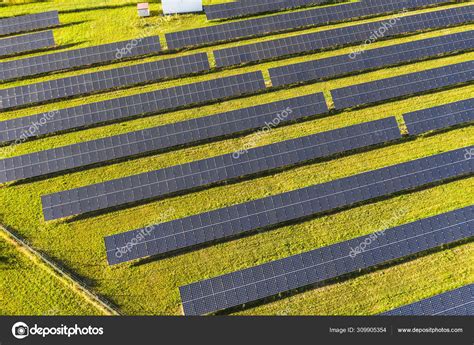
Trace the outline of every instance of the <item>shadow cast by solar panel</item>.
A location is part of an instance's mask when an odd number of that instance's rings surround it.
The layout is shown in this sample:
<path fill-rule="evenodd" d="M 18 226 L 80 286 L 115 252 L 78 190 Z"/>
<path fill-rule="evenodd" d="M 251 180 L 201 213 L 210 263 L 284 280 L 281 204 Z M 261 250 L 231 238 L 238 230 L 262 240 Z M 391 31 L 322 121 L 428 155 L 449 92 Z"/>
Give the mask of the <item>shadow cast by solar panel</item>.
<path fill-rule="evenodd" d="M 92 22 L 92 20 L 83 20 L 79 21 L 73 22 L 62 24 L 61 24 L 55 28 L 65 28 L 70 27 L 76 25 L 83 24 L 88 22 Z"/>
<path fill-rule="evenodd" d="M 136 2 L 129 2 L 131 3 L 127 3 L 119 5 L 113 6 L 107 5 L 91 7 L 77 9 L 65 10 L 59 11 L 59 14 L 67 14 L 74 13 L 87 12 L 99 10 L 105 10 L 118 9 L 128 7 L 136 7 Z M 156 2 L 158 1 L 154 1 L 154 3 Z"/>
<path fill-rule="evenodd" d="M 1 56 L 0 59 L 0 63 L 4 61 L 1 61 L 4 59 L 18 57 L 23 57 L 24 55 L 41 53 L 44 52 L 57 52 L 55 51 L 71 48 L 81 44 L 86 43 L 83 41 L 81 42 L 77 42 L 65 45 L 61 45 L 61 46 L 57 45 L 53 47 L 45 48 L 37 50 L 29 51 L 16 54 Z M 30 108 L 31 105 L 26 106 Z M 4 82 L 0 82 L 1 85 Z M 0 110 L 0 112 L 1 112 L 5 110 Z"/>
<path fill-rule="evenodd" d="M 474 122 L 471 122 L 467 123 L 462 123 L 451 126 L 447 128 L 442 128 L 429 131 L 430 132 L 421 133 L 416 136 L 423 138 L 427 138 L 446 133 L 452 131 L 465 128 L 470 128 L 468 127 L 474 126 Z"/>
<path fill-rule="evenodd" d="M 13 257 L 9 256 L 0 255 L 0 268 L 2 271 L 9 270 L 17 270 L 22 268 L 14 259 Z"/>
<path fill-rule="evenodd" d="M 142 200 L 96 211 L 84 213 L 76 216 L 72 216 L 64 219 L 65 223 L 70 223 L 117 211 L 123 210 L 158 201 L 203 191 L 208 189 L 232 185 L 254 179 L 270 176 L 297 168 L 326 162 L 341 158 L 347 157 L 351 155 L 359 154 L 381 148 L 385 148 L 406 142 L 411 139 L 405 140 L 403 138 L 400 140 L 394 140 L 385 144 L 378 144 L 339 153 L 328 156 L 310 160 L 291 165 L 243 176 L 205 185 L 168 194 L 157 197 Z"/>
<path fill-rule="evenodd" d="M 16 7 L 27 6 L 32 4 L 32 2 L 29 3 L 28 2 L 22 3 L 10 3 L 0 2 L 0 7 Z M 49 0 L 34 0 L 33 2 L 47 2 L 51 0 Z M 12 17 L 13 16 L 0 16 L 0 20 Z M 28 12 L 23 15 L 28 15 L 35 14 L 35 13 Z"/>
<path fill-rule="evenodd" d="M 24 55 L 40 53 L 45 52 L 49 52 L 57 50 L 62 48 L 56 46 L 54 47 L 49 47 L 32 50 L 25 51 L 11 54 L 7 55 L 4 55 L 0 56 L 0 63 L 2 59 L 14 58 L 19 57 L 23 57 Z"/>
<path fill-rule="evenodd" d="M 0 255 L 0 263 L 5 263 L 9 261 L 10 257 L 6 256 Z"/>
<path fill-rule="evenodd" d="M 226 315 L 233 313 L 250 309 L 270 303 L 284 300 L 303 293 L 336 284 L 343 283 L 356 278 L 372 273 L 384 270 L 435 254 L 467 244 L 474 242 L 474 238 L 469 238 L 447 244 L 430 249 L 398 259 L 392 260 L 383 264 L 370 267 L 359 271 L 346 274 L 314 284 L 311 284 L 301 288 L 294 289 L 274 295 L 270 297 L 251 302 L 238 306 L 219 311 L 212 314 L 217 316 Z"/>
<path fill-rule="evenodd" d="M 279 228 L 303 223 L 307 221 L 322 217 L 329 216 L 354 208 L 373 204 L 396 197 L 429 189 L 434 187 L 468 178 L 474 175 L 473 173 L 448 179 L 443 181 L 434 183 L 430 183 L 420 187 L 409 189 L 391 194 L 355 203 L 327 211 L 317 213 L 304 217 L 276 224 L 270 226 L 248 231 L 232 236 L 230 236 L 207 242 L 190 247 L 180 249 L 162 254 L 152 256 L 142 259 L 130 264 L 131 266 L 136 267 L 150 263 L 179 256 L 192 251 L 195 251 L 211 247 L 217 244 L 224 243 L 266 232 Z"/>
<path fill-rule="evenodd" d="M 20 35 L 24 34 L 37 33 L 41 31 L 45 31 L 45 29 L 57 29 L 63 27 L 60 23 L 59 25 L 45 27 L 43 28 L 33 29 L 26 31 L 15 32 L 14 34 L 3 34 L 5 35 L 0 34 L 0 39 L 6 38 L 11 36 L 14 35 Z M 66 27 L 69 25 L 65 24 L 64 27 Z M 2 19 L 1 17 L 0 20 Z M 83 21 L 86 22 L 88 21 Z M 1 7 L 1 3 L 0 5 Z"/>
<path fill-rule="evenodd" d="M 370 107 L 377 106 L 399 101 L 405 100 L 413 97 L 427 95 L 446 91 L 467 86 L 474 84 L 474 80 L 470 81 L 451 85 L 444 87 L 432 89 L 425 91 L 412 93 L 398 97 L 391 98 L 387 99 L 381 101 L 358 105 L 351 107 L 343 109 L 343 111 L 348 111 L 365 109 Z"/>

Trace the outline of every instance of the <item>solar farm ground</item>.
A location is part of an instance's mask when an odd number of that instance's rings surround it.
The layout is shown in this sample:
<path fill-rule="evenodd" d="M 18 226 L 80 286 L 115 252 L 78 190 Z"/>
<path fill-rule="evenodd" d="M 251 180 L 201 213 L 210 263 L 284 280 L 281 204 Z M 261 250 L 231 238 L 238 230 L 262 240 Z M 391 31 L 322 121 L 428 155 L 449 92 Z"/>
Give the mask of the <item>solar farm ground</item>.
<path fill-rule="evenodd" d="M 106 260 L 103 237 L 162 221 L 175 219 L 423 157 L 474 144 L 474 126 L 461 126 L 449 130 L 326 160 L 227 185 L 217 186 L 196 192 L 77 220 L 45 222 L 42 214 L 40 196 L 239 150 L 254 139 L 252 135 L 241 136 L 62 175 L 52 178 L 0 187 L 0 223 L 13 229 L 35 247 L 80 276 L 90 290 L 106 298 L 122 313 L 128 315 L 173 315 L 182 313 L 178 287 L 183 285 L 370 233 L 473 204 L 474 198 L 474 177 L 466 178 L 389 198 L 309 220 L 166 258 L 110 267 Z M 470 242 L 436 251 L 418 258 L 384 267 L 260 305 L 232 312 L 245 314 L 314 315 L 368 315 L 378 313 L 474 282 L 474 244 Z M 71 49 L 159 34 L 164 44 L 164 33 L 209 25 L 203 14 L 159 17 L 160 3 L 151 2 L 152 18 L 137 19 L 135 1 L 85 1 L 50 1 L 0 7 L 0 17 L 59 9 L 62 26 L 54 29 L 56 44 Z M 14 156 L 241 108 L 321 91 L 330 100 L 329 90 L 365 82 L 473 60 L 473 51 L 302 86 L 294 87 L 238 99 L 35 140 L 20 145 L 4 156 Z M 47 304 L 66 314 L 100 314 L 76 290 L 67 291 L 67 287 L 38 273 L 18 274 L 9 269 L 8 263 L 23 260 L 11 245 L 1 243 L 0 288 L 0 296 L 16 296 L 1 299 L 0 314 L 43 314 Z M 395 115 L 403 128 L 402 113 L 466 99 L 474 95 L 474 85 L 468 85 L 318 118 L 274 129 L 253 144 L 258 146 Z M 351 53 L 351 47 L 253 65 L 215 71 L 209 74 L 168 81 L 0 113 L 0 121 L 112 98 L 253 71 L 263 71 L 268 83 L 268 68 L 320 58 Z M 2 84 L 3 88 L 167 58 L 272 39 L 391 18 L 390 15 L 287 33 L 141 59 L 77 71 L 70 71 Z M 372 43 L 369 49 L 474 29 L 471 24 Z M 409 12 L 418 13 L 467 5 L 463 3 Z M 38 286 L 44 286 L 48 294 L 38 293 Z M 22 307 L 18 300 L 28 299 L 28 305 Z M 39 266 L 30 270 L 42 272 Z"/>
<path fill-rule="evenodd" d="M 2 295 L 0 296 L 1 310 L 2 315 L 84 315 L 100 315 L 105 313 L 90 303 L 85 296 L 81 296 L 79 292 L 43 263 L 2 233 L 0 237 L 0 269 L 1 273 L 0 288 Z"/>

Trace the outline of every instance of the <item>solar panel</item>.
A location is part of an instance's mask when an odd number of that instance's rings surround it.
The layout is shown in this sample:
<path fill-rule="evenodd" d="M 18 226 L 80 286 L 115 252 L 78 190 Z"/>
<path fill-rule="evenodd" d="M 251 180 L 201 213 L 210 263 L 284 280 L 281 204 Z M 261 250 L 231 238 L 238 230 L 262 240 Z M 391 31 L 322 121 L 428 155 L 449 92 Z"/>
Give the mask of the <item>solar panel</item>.
<path fill-rule="evenodd" d="M 56 44 L 55 43 L 52 31 L 45 31 L 43 32 L 35 33 L 16 36 L 10 38 L 0 39 L 0 57 L 3 57 L 22 53 L 44 49 L 52 47 Z"/>
<path fill-rule="evenodd" d="M 144 145 L 155 150 L 169 148 L 181 145 L 193 143 L 206 139 L 217 138 L 227 135 L 246 131 L 263 127 L 267 123 L 274 121 L 278 114 L 289 107 L 293 111 L 285 117 L 280 116 L 279 121 L 286 122 L 317 114 L 326 113 L 328 109 L 322 92 L 309 95 L 227 112 L 179 122 L 124 134 L 109 138 L 115 143 L 133 143 L 139 138 L 146 138 Z M 30 123 L 32 130 L 20 125 L 14 120 L 0 122 L 0 143 L 4 144 L 22 139 L 41 126 Z M 55 121 L 52 112 L 50 121 Z M 45 120 L 41 122 L 46 126 Z"/>
<path fill-rule="evenodd" d="M 434 248 L 474 236 L 474 207 L 460 209 L 389 229 L 382 229 L 383 233 L 374 233 L 288 257 L 209 279 L 204 280 L 180 287 L 180 293 L 185 315 L 202 315 L 260 300 L 288 291 L 322 282 L 333 278 L 419 253 Z M 472 301 L 472 291 L 468 293 L 464 292 L 461 296 Z M 370 244 L 366 245 L 369 238 Z"/>
<path fill-rule="evenodd" d="M 244 109 L 212 116 L 204 119 L 195 119 L 109 137 L 53 149 L 10 158 L 0 162 L 0 172 L 3 170 L 7 179 L 21 179 L 35 177 L 108 161 L 170 148 L 197 141 L 221 136 L 225 133 L 237 133 L 245 128 L 249 129 L 266 126 L 266 120 L 271 121 L 277 116 L 277 112 L 292 105 L 294 109 L 291 117 L 285 121 L 328 111 L 323 94 L 316 95 L 282 101 L 259 106 L 252 109 Z M 55 164 L 60 156 L 62 164 Z M 240 121 L 233 116 L 241 115 Z M 2 164 L 6 166 L 6 170 L 1 169 Z M 305 104 L 304 100 L 313 100 Z M 0 181 L 5 182 L 0 176 Z"/>
<path fill-rule="evenodd" d="M 178 49 L 190 46 L 195 46 L 266 34 L 281 32 L 293 29 L 339 22 L 351 19 L 398 12 L 402 10 L 415 9 L 448 2 L 447 0 L 406 0 L 387 3 L 387 0 L 364 0 L 363 2 L 349 3 L 330 7 L 311 9 L 303 11 L 282 14 L 200 28 L 165 34 L 166 39 L 169 49 Z"/>
<path fill-rule="evenodd" d="M 206 52 L 197 54 L 129 66 L 53 80 L 32 84 L 10 88 L 0 90 L 0 97 L 2 101 L 0 109 L 14 108 L 36 103 L 40 103 L 112 89 L 115 89 L 138 84 L 183 76 L 210 70 L 208 58 Z"/>
<path fill-rule="evenodd" d="M 131 239 L 135 238 L 143 229 L 134 230 L 106 237 L 105 241 L 108 261 L 111 265 L 149 256 L 168 253 L 232 237 L 262 228 L 265 228 L 347 206 L 419 187 L 452 178 L 471 174 L 474 170 L 474 159 L 465 159 L 465 152 L 471 148 L 464 148 L 425 158 L 419 159 L 300 189 L 208 212 L 169 222 L 154 225 L 146 229 L 148 235 L 130 248 L 126 248 Z M 119 251 L 122 255 L 117 255 Z"/>
<path fill-rule="evenodd" d="M 330 0 L 278 0 L 260 1 L 256 2 L 253 0 L 240 0 L 242 1 L 204 6 L 204 11 L 208 20 L 225 19 L 243 17 L 263 13 L 267 13 L 279 11 L 287 9 L 324 4 L 330 2 Z"/>
<path fill-rule="evenodd" d="M 259 71 L 215 79 L 159 90 L 72 107 L 48 113 L 39 114 L 0 122 L 0 132 L 2 136 L 2 141 L 9 141 L 18 139 L 25 135 L 30 138 L 53 133 L 102 124 L 113 121 L 121 121 L 139 115 L 154 114 L 184 107 L 227 99 L 253 93 L 266 88 L 262 73 Z M 30 130 L 33 125 L 34 129 Z"/>
<path fill-rule="evenodd" d="M 28 15 L 25 15 L 0 19 L 0 36 L 36 30 L 53 27 L 59 25 L 58 11 L 49 11 L 51 12 L 46 12 Z"/>
<path fill-rule="evenodd" d="M 391 310 L 380 315 L 397 316 L 474 316 L 474 284 L 470 284 L 420 301 Z"/>
<path fill-rule="evenodd" d="M 341 88 L 333 90 L 331 92 L 335 107 L 338 110 L 368 104 L 375 103 L 400 97 L 417 94 L 463 83 L 474 80 L 474 61 L 467 61 L 469 62 L 460 63 L 423 71 L 384 79 Z"/>
<path fill-rule="evenodd" d="M 158 53 L 162 50 L 158 36 L 153 36 L 90 47 L 60 52 L 4 62 L 0 62 L 0 81 L 16 79 L 28 76 L 40 75 L 51 72 L 94 65 L 107 62 L 125 59 L 131 57 Z"/>
<path fill-rule="evenodd" d="M 395 117 L 384 119 L 329 131 L 252 149 L 247 152 L 227 154 L 167 168 L 162 169 L 53 194 L 42 197 L 43 211 L 46 220 L 50 220 L 104 209 L 167 195 L 180 191 L 190 190 L 197 187 L 285 167 L 355 149 L 391 141 L 402 138 Z"/>
<path fill-rule="evenodd" d="M 361 43 L 372 37 L 379 35 L 381 28 L 387 28 L 382 38 L 386 39 L 398 35 L 457 25 L 474 21 L 474 6 L 466 6 L 401 17 L 392 17 L 396 21 L 396 25 L 391 25 L 389 20 L 384 20 L 313 33 L 300 35 L 223 49 L 213 51 L 217 67 L 230 66 L 279 58 L 292 55 L 322 50 Z"/>
<path fill-rule="evenodd" d="M 435 107 L 421 110 L 402 115 L 407 126 L 409 134 L 416 135 L 434 130 L 447 128 L 449 127 L 474 121 L 474 98 L 461 101 Z"/>
<path fill-rule="evenodd" d="M 278 86 L 287 85 L 312 81 L 349 74 L 354 72 L 358 72 L 375 69 L 428 58 L 466 50 L 472 50 L 474 47 L 474 31 L 469 31 L 431 38 L 364 51 L 361 55 L 351 54 L 345 54 L 327 58 L 272 68 L 269 71 L 273 86 Z"/>

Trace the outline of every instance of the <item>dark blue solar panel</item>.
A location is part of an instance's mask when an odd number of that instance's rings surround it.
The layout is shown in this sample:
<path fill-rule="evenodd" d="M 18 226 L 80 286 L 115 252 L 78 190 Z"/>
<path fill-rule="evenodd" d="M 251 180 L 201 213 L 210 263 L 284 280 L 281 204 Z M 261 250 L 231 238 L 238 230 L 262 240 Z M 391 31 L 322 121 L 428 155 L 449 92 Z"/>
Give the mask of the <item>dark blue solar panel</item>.
<path fill-rule="evenodd" d="M 212 116 L 184 121 L 162 126 L 95 140 L 15 157 L 0 161 L 0 172 L 3 172 L 7 181 L 0 177 L 0 182 L 3 182 L 40 176 L 118 159 L 173 147 L 234 133 L 265 126 L 267 121 L 273 121 L 279 113 L 292 106 L 292 113 L 282 120 L 288 121 L 328 111 L 323 94 L 317 94 L 297 98 L 291 99 L 234 111 Z"/>
<path fill-rule="evenodd" d="M 195 83 L 128 96 L 73 107 L 51 112 L 13 119 L 0 123 L 0 131 L 6 140 L 15 140 L 26 134 L 28 138 L 85 127 L 97 125 L 113 121 L 121 121 L 135 116 L 160 113 L 174 109 L 235 97 L 256 92 L 265 89 L 265 83 L 262 73 L 258 71 Z M 42 126 L 35 126 L 35 130 L 31 134 L 30 127 L 40 122 Z"/>
<path fill-rule="evenodd" d="M 442 129 L 461 124 L 468 123 L 474 121 L 474 98 L 461 101 L 435 107 L 421 110 L 405 114 L 403 116 L 408 129 L 409 134 L 414 135 L 434 130 Z"/>
<path fill-rule="evenodd" d="M 188 190 L 201 186 L 284 167 L 351 150 L 395 140 L 402 137 L 395 117 L 384 119 L 343 128 L 264 146 L 248 150 L 219 156 L 106 182 L 48 195 L 42 197 L 44 215 L 46 220 L 55 219 L 77 214 L 81 214 L 162 196 L 176 192 Z"/>
<path fill-rule="evenodd" d="M 306 53 L 353 44 L 362 43 L 372 36 L 377 35 L 382 27 L 386 29 L 383 35 L 384 39 L 402 34 L 411 33 L 437 28 L 453 26 L 474 21 L 474 6 L 465 6 L 451 9 L 429 12 L 415 15 L 400 17 L 394 17 L 395 25 L 391 25 L 389 20 L 385 20 L 313 33 L 289 37 L 252 44 L 215 50 L 214 54 L 217 66 L 222 67 L 261 61 L 297 54 Z"/>
<path fill-rule="evenodd" d="M 474 30 L 465 32 L 452 34 L 433 38 L 426 39 L 374 49 L 362 51 L 360 55 L 353 53 L 295 64 L 273 68 L 269 70 L 273 86 L 280 86 L 324 79 L 362 71 L 375 69 L 423 59 L 466 50 L 470 50 L 474 48 Z"/>
<path fill-rule="evenodd" d="M 474 284 L 470 284 L 420 301 L 391 310 L 380 315 L 399 316 L 474 316 Z M 471 233 L 474 226 L 470 225 Z"/>
<path fill-rule="evenodd" d="M 205 13 L 208 20 L 225 19 L 249 16 L 261 13 L 267 13 L 279 11 L 287 9 L 324 4 L 330 2 L 330 0 L 268 0 L 264 1 L 260 0 L 259 1 L 251 0 L 243 0 L 236 2 L 231 2 L 213 5 L 204 6 Z"/>
<path fill-rule="evenodd" d="M 0 109 L 14 108 L 36 103 L 42 103 L 70 97 L 83 95 L 111 89 L 116 89 L 134 85 L 187 75 L 210 70 L 208 58 L 206 52 L 197 54 L 129 66 L 74 76 L 32 84 L 10 88 L 0 90 L 0 98 L 2 101 Z"/>
<path fill-rule="evenodd" d="M 420 8 L 437 4 L 446 3 L 446 0 L 403 0 L 389 3 L 385 0 L 364 0 L 363 2 L 349 3 L 331 7 L 319 8 L 253 19 L 194 29 L 165 34 L 169 49 L 177 49 L 189 46 L 194 46 L 232 40 L 237 38 L 250 37 L 270 33 L 274 33 L 299 28 L 338 22 L 364 17 L 398 12 L 402 10 L 406 10 Z"/>
<path fill-rule="evenodd" d="M 90 66 L 112 61 L 119 61 L 136 56 L 155 54 L 161 51 L 161 46 L 158 36 L 153 36 L 90 47 L 60 52 L 3 62 L 0 62 L 0 81 L 3 81 L 48 73 L 50 72 Z"/>
<path fill-rule="evenodd" d="M 52 27 L 59 25 L 58 11 L 52 11 L 46 12 L 33 14 L 29 15 L 25 15 L 0 19 L 0 36 L 9 35 L 14 33 L 18 33 L 25 32 L 47 28 Z"/>
<path fill-rule="evenodd" d="M 423 71 L 390 78 L 365 83 L 337 89 L 331 91 L 336 110 L 379 102 L 391 99 L 434 90 L 467 82 L 474 80 L 474 60 L 466 62 Z"/>
<path fill-rule="evenodd" d="M 474 236 L 474 206 L 465 208 L 389 229 L 381 229 L 381 232 L 355 238 L 351 240 L 324 247 L 260 265 L 180 287 L 180 293 L 185 315 L 202 315 L 259 300 L 288 291 L 321 282 L 326 280 L 371 267 L 450 243 Z M 468 297 L 472 303 L 473 296 L 471 290 L 468 294 L 464 293 L 462 297 Z"/>
<path fill-rule="evenodd" d="M 43 32 L 35 33 L 18 36 L 14 36 L 9 38 L 0 39 L 0 57 L 2 57 L 33 51 L 40 50 L 53 47 L 55 43 L 52 31 L 45 31 Z"/>
<path fill-rule="evenodd" d="M 408 190 L 452 178 L 471 174 L 474 170 L 474 159 L 466 159 L 465 153 L 474 147 L 468 147 L 368 172 L 297 190 L 220 209 L 165 223 L 154 225 L 150 234 L 127 250 L 122 250 L 129 238 L 133 238 L 144 230 L 140 229 L 110 236 L 105 238 L 106 247 L 109 264 L 115 264 L 153 255 L 166 253 L 242 234 L 251 231 L 306 217 L 312 215 L 399 192 Z"/>

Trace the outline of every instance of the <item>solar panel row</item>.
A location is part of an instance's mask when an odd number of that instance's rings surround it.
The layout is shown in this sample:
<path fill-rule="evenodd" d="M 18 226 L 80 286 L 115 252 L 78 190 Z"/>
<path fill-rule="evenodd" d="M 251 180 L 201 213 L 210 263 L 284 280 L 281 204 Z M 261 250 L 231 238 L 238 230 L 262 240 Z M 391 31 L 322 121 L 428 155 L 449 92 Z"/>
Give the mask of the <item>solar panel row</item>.
<path fill-rule="evenodd" d="M 217 66 L 222 67 L 255 62 L 279 58 L 286 56 L 304 53 L 353 44 L 361 43 L 378 34 L 382 27 L 385 28 L 384 39 L 402 34 L 413 33 L 421 31 L 452 26 L 474 21 L 474 5 L 448 9 L 401 17 L 392 17 L 396 24 L 391 26 L 390 20 L 385 20 L 335 29 L 277 39 L 251 44 L 215 50 L 214 54 Z"/>
<path fill-rule="evenodd" d="M 30 138 L 43 135 L 101 124 L 113 121 L 120 121 L 131 117 L 162 112 L 183 107 L 226 99 L 256 92 L 265 89 L 265 83 L 261 72 L 252 72 L 243 74 L 220 78 L 129 96 L 63 109 L 53 112 L 52 119 L 44 120 L 46 114 L 39 114 L 0 122 L 0 128 L 1 142 L 15 140 L 26 134 Z M 29 129 L 37 123 L 41 123 L 41 126 L 36 126 L 34 132 Z"/>
<path fill-rule="evenodd" d="M 329 0 L 280 0 L 260 1 L 256 2 L 253 0 L 240 0 L 242 1 L 204 6 L 204 11 L 208 20 L 225 19 L 249 16 L 264 13 L 274 12 L 287 9 L 324 4 L 329 2 Z"/>
<path fill-rule="evenodd" d="M 25 15 L 1 19 L 0 20 L 0 36 L 30 31 L 53 27 L 59 25 L 59 19 L 57 11 L 49 11 L 51 12 L 36 13 L 38 14 Z"/>
<path fill-rule="evenodd" d="M 408 113 L 403 115 L 404 120 L 410 134 L 415 135 L 429 131 L 447 128 L 456 125 L 473 122 L 474 120 L 474 98 L 469 99 L 444 105 Z"/>
<path fill-rule="evenodd" d="M 423 300 L 391 310 L 380 315 L 399 316 L 474 316 L 474 284 L 470 284 Z"/>
<path fill-rule="evenodd" d="M 197 176 L 203 166 L 214 166 L 205 160 L 174 167 L 150 172 L 84 187 L 43 196 L 43 209 L 46 221 L 78 214 L 82 214 L 144 200 L 216 182 L 209 176 Z M 191 124 L 177 125 L 181 128 L 186 128 L 185 132 L 189 134 L 190 140 L 185 136 L 180 136 L 181 140 L 176 138 L 175 124 L 156 128 L 163 134 L 158 133 L 141 135 L 137 133 L 136 138 L 150 138 L 144 141 L 162 138 L 162 144 L 158 147 L 151 145 L 154 149 L 180 145 L 201 139 L 221 136 L 225 133 L 240 131 L 251 127 L 255 128 L 271 121 L 269 115 L 274 116 L 278 109 L 282 109 L 287 105 L 292 111 L 290 120 L 310 114 L 327 111 L 324 97 L 321 93 L 269 104 L 276 110 L 264 113 L 259 124 L 246 116 L 261 106 L 231 112 L 232 116 L 227 113 L 212 116 L 231 118 L 231 123 L 239 121 L 242 126 L 236 128 L 227 126 L 220 121 L 213 121 L 219 125 L 210 125 L 207 120 L 203 131 L 196 137 L 193 132 L 199 128 L 188 129 L 197 122 L 190 120 Z M 338 152 L 390 141 L 400 137 L 397 124 L 392 118 L 381 120 L 309 136 L 250 150 L 246 157 L 269 151 L 277 151 L 283 154 L 280 146 L 294 146 L 302 150 L 313 141 L 318 142 L 317 147 L 322 146 L 327 150 L 318 157 L 319 152 L 311 152 L 309 156 L 316 158 L 325 156 Z M 403 115 L 410 134 L 415 135 L 428 130 L 444 128 L 473 121 L 474 99 L 471 99 Z M 387 126 L 385 133 L 380 127 L 373 132 L 366 132 L 366 138 L 359 134 L 355 135 L 351 132 L 359 132 L 359 128 L 367 128 L 378 125 Z M 337 145 L 327 148 L 324 137 L 329 135 L 334 143 L 343 142 L 346 146 L 341 150 Z M 187 171 L 192 171 L 191 178 L 183 186 L 182 175 Z M 285 165 L 295 164 L 294 159 L 301 160 L 300 156 L 281 162 Z M 240 153 L 236 152 L 232 155 L 237 161 L 231 162 L 241 164 Z M 230 176 L 226 170 L 225 179 L 244 175 L 242 170 L 237 176 Z M 218 133 L 212 133 L 209 129 L 218 126 Z M 116 154 L 110 153 L 109 159 L 119 158 Z M 346 139 L 339 138 L 341 132 L 346 134 Z M 161 186 L 164 178 L 166 182 L 166 189 Z M 89 200 L 100 197 L 106 197 L 102 200 Z M 297 106 L 289 104 L 297 102 L 303 105 Z M 132 143 L 131 139 L 118 141 Z M 356 141 L 349 145 L 351 139 Z M 226 155 L 222 156 L 224 164 Z M 240 118 L 243 113 L 246 118 Z M 271 163 L 266 167 L 270 169 Z M 301 112 L 302 109 L 310 110 Z M 314 98 L 314 104 L 310 98 Z"/>
<path fill-rule="evenodd" d="M 100 210 L 167 195 L 180 191 L 185 191 L 202 186 L 289 166 L 343 152 L 399 139 L 401 135 L 395 117 L 361 124 L 281 142 L 252 149 L 240 155 L 232 153 L 171 167 L 131 176 L 106 182 L 48 195 L 42 197 L 43 211 L 46 220 L 55 219 Z"/>
<path fill-rule="evenodd" d="M 280 86 L 319 80 L 357 72 L 395 65 L 402 63 L 414 61 L 467 50 L 472 50 L 474 47 L 474 30 L 426 39 L 369 50 L 362 52 L 360 56 L 353 54 L 345 54 L 327 58 L 273 68 L 269 70 L 273 86 Z"/>
<path fill-rule="evenodd" d="M 35 33 L 16 36 L 10 38 L 0 39 L 0 57 L 3 57 L 23 53 L 54 47 L 55 43 L 52 31 L 45 31 L 43 32 Z"/>
<path fill-rule="evenodd" d="M 281 106 L 295 106 L 293 118 L 313 115 L 320 112 L 327 112 L 327 108 L 323 94 L 318 94 L 313 97 L 308 96 L 304 99 L 315 99 L 311 102 L 302 103 L 303 99 L 292 99 L 259 106 L 252 109 L 245 109 L 213 116 L 204 119 L 200 118 L 158 127 L 118 135 L 44 151 L 18 156 L 4 160 L 0 160 L 0 181 L 4 182 L 26 178 L 36 177 L 80 167 L 88 166 L 92 164 L 101 163 L 126 157 L 144 154 L 154 151 L 177 146 L 207 138 L 222 136 L 226 130 L 230 133 L 239 132 L 242 127 L 259 126 L 265 126 L 265 120 L 271 117 L 275 118 Z M 232 115 L 244 114 L 239 124 Z M 254 113 L 254 118 L 249 117 L 249 113 Z M 223 119 L 227 119 L 227 123 L 222 123 Z"/>
<path fill-rule="evenodd" d="M 130 144 L 138 140 L 143 143 L 143 147 L 156 150 L 169 148 L 208 139 L 246 131 L 263 127 L 267 123 L 273 121 L 282 110 L 289 108 L 293 111 L 280 121 L 286 122 L 317 114 L 326 113 L 328 109 L 322 92 L 309 95 L 232 111 L 174 123 L 129 133 L 109 138 L 113 142 Z M 20 139 L 29 132 L 27 127 L 17 126 L 18 122 L 11 120 L 0 123 L 0 143 L 6 143 Z"/>
<path fill-rule="evenodd" d="M 204 213 L 155 225 L 146 229 L 148 235 L 131 246 L 128 244 L 139 234 L 143 234 L 143 228 L 106 237 L 105 242 L 108 261 L 111 265 L 149 256 L 168 253 L 232 237 L 262 228 L 272 227 L 284 222 L 293 221 L 319 213 L 346 207 L 364 201 L 419 187 L 452 178 L 471 174 L 474 170 L 474 159 L 465 159 L 466 148 L 383 168 L 320 184 Z"/>
<path fill-rule="evenodd" d="M 362 250 L 356 251 L 369 236 L 363 236 L 285 258 L 213 278 L 204 280 L 180 287 L 180 293 L 185 315 L 202 315 L 260 300 L 281 293 L 308 286 L 353 272 L 372 267 L 470 237 L 474 236 L 474 206 L 457 210 L 403 225 L 389 229 L 382 229 L 384 236 L 377 236 L 371 233 L 371 244 Z M 463 293 L 461 297 L 469 297 L 472 302 L 472 294 Z"/>
<path fill-rule="evenodd" d="M 387 3 L 385 0 L 365 0 L 362 2 L 351 3 L 325 8 L 319 8 L 241 21 L 182 31 L 171 33 L 165 35 L 169 49 L 178 49 L 190 46 L 195 46 L 266 34 L 280 32 L 300 28 L 318 25 L 326 25 L 329 23 L 341 22 L 346 20 L 398 12 L 404 10 L 415 9 L 438 4 L 446 3 L 448 0 L 405 0 Z"/>
<path fill-rule="evenodd" d="M 0 81 L 3 81 L 42 74 L 57 71 L 93 65 L 132 57 L 157 53 L 162 51 L 158 35 L 131 40 L 118 42 L 96 46 L 36 56 L 29 58 L 14 60 L 0 63 Z"/>
<path fill-rule="evenodd" d="M 197 54 L 152 62 L 102 71 L 87 74 L 79 75 L 22 86 L 4 89 L 0 89 L 0 109 L 14 108 L 36 103 L 40 103 L 112 89 L 177 77 L 211 70 L 206 52 Z"/>
<path fill-rule="evenodd" d="M 331 92 L 335 107 L 337 110 L 389 100 L 395 98 L 407 96 L 451 86 L 453 86 L 474 80 L 474 61 L 467 61 L 469 62 L 460 63 L 423 71 L 375 81 L 354 85 L 333 90 Z"/>

